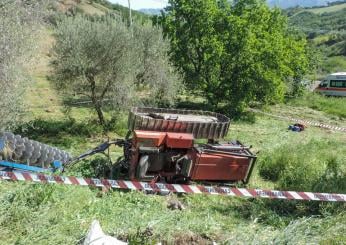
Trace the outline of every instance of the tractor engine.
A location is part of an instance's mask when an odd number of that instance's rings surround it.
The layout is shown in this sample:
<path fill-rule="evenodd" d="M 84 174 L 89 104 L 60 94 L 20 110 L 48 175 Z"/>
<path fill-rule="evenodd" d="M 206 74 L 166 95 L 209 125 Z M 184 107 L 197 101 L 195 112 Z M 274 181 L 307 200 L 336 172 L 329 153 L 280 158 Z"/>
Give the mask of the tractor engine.
<path fill-rule="evenodd" d="M 228 133 L 229 119 L 223 115 L 210 112 L 200 112 L 183 110 L 144 108 L 135 108 L 130 112 L 129 123 L 129 128 L 132 129 L 133 135 L 131 142 L 131 146 L 126 154 L 129 155 L 129 177 L 133 180 L 150 180 L 155 181 L 159 178 L 163 178 L 170 183 L 182 183 L 192 181 L 206 181 L 222 183 L 229 182 L 240 182 L 247 183 L 251 174 L 256 158 L 256 156 L 250 152 L 249 148 L 242 145 L 239 141 L 235 141 L 224 143 L 219 143 L 218 139 Z M 205 143 L 196 143 L 196 139 L 205 139 Z"/>

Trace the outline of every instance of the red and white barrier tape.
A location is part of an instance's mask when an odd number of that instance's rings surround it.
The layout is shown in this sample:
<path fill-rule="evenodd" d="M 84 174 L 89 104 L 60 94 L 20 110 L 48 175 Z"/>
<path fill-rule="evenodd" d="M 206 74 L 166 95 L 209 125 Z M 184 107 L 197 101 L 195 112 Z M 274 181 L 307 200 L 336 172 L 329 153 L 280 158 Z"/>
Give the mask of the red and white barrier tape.
<path fill-rule="evenodd" d="M 143 182 L 120 180 L 98 179 L 92 178 L 72 177 L 40 174 L 25 172 L 12 172 L 0 171 L 0 180 L 24 181 L 31 182 L 55 184 L 77 185 L 82 186 L 87 186 L 102 187 L 118 189 L 145 190 L 159 192 L 189 193 L 198 194 L 206 194 L 217 195 L 234 196 L 252 198 L 266 198 L 277 199 L 300 200 L 322 201 L 333 202 L 346 202 L 346 194 L 321 193 L 285 191 L 254 189 L 206 186 L 198 185 L 188 185 L 172 184 L 158 183 L 152 184 L 147 182 Z"/>
<path fill-rule="evenodd" d="M 307 124 L 313 126 L 322 128 L 335 130 L 343 132 L 346 132 L 346 128 L 344 127 L 334 126 L 317 122 L 312 121 L 308 120 L 304 120 L 291 117 L 287 116 L 276 115 L 274 114 L 263 112 L 263 111 L 251 108 L 249 108 L 249 110 L 256 113 L 260 113 L 268 116 L 286 120 L 288 120 L 303 124 Z"/>

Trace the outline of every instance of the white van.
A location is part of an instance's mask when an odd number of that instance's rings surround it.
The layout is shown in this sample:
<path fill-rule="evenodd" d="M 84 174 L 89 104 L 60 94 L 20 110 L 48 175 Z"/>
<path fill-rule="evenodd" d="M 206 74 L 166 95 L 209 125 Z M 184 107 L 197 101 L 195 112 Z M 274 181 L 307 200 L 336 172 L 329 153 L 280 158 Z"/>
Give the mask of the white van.
<path fill-rule="evenodd" d="M 340 72 L 338 73 L 334 73 L 327 76 L 319 85 L 315 90 L 315 91 L 328 96 L 346 96 L 346 72 Z"/>

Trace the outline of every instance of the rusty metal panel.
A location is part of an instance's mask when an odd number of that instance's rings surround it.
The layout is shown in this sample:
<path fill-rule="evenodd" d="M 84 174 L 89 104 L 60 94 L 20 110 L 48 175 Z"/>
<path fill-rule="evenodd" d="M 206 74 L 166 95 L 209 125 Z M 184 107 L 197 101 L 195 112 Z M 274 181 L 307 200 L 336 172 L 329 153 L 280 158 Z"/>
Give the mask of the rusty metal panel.
<path fill-rule="evenodd" d="M 230 123 L 230 119 L 222 114 L 212 112 L 204 111 L 185 110 L 175 109 L 141 107 L 135 107 L 130 110 L 128 125 L 129 130 L 133 131 L 137 129 L 142 130 L 148 130 L 172 132 L 191 133 L 193 134 L 194 138 L 216 139 L 225 137 L 227 135 Z"/>

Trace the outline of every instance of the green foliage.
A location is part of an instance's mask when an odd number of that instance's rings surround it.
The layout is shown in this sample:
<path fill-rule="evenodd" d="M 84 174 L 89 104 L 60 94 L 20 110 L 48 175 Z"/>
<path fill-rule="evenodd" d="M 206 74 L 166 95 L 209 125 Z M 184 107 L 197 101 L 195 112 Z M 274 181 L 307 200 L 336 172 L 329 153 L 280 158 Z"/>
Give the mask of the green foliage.
<path fill-rule="evenodd" d="M 293 190 L 330 193 L 344 193 L 346 189 L 346 169 L 344 165 L 345 159 L 343 153 L 346 149 L 342 144 L 342 141 L 332 140 L 319 141 L 311 140 L 306 143 L 294 144 L 284 144 L 280 147 L 276 148 L 261 155 L 258 168 L 260 176 L 275 183 L 275 188 L 282 190 Z M 287 202 L 280 200 L 258 200 L 251 205 L 249 210 L 258 209 L 258 204 L 265 208 L 262 217 L 263 222 L 267 223 L 280 222 L 276 225 L 284 225 L 294 217 L 302 217 L 308 215 L 326 215 L 337 214 L 344 209 L 344 203 L 330 203 L 308 202 L 291 201 Z"/>
<path fill-rule="evenodd" d="M 153 245 L 158 243 L 156 241 L 152 241 L 151 237 L 152 235 L 151 229 L 149 228 L 145 229 L 147 230 L 142 231 L 139 229 L 137 229 L 137 232 L 133 234 L 129 234 L 127 238 L 129 244 L 137 245 L 141 245 L 143 244 L 147 245 L 151 244 Z"/>
<path fill-rule="evenodd" d="M 323 71 L 327 74 L 329 74 L 335 72 L 344 71 L 346 68 L 346 56 L 336 56 L 332 57 L 325 59 L 323 63 L 322 70 Z"/>
<path fill-rule="evenodd" d="M 191 1 L 179 0 L 171 0 L 165 12 L 157 20 L 163 27 L 164 32 L 170 40 L 171 46 L 170 52 L 172 61 L 184 76 L 186 84 L 190 90 L 203 95 L 214 110 L 222 108 L 226 113 L 241 111 L 250 101 L 258 101 L 266 103 L 281 101 L 287 89 L 285 81 L 291 80 L 295 83 L 299 82 L 308 69 L 309 65 L 305 41 L 295 36 L 287 34 L 285 17 L 276 9 L 270 9 L 263 1 L 249 0 L 243 0 L 230 4 L 226 1 L 198 0 Z"/>
<path fill-rule="evenodd" d="M 29 85 L 30 77 L 27 72 L 31 67 L 36 48 L 35 45 L 36 39 L 36 35 L 38 35 L 43 22 L 45 2 L 39 1 L 20 1 L 2 0 L 0 3 L 0 31 L 1 35 L 0 42 L 0 89 L 2 98 L 0 101 L 0 130 L 13 127 L 22 119 L 21 114 L 23 111 L 23 94 Z"/>
<path fill-rule="evenodd" d="M 289 17 L 289 23 L 292 28 L 297 29 L 305 33 L 312 43 L 318 47 L 322 50 L 325 56 L 346 56 L 345 34 L 346 36 L 346 22 L 345 20 L 346 8 L 342 9 L 336 11 L 320 13 L 314 12 L 307 10 L 299 11 L 295 14 Z M 337 68 L 330 67 L 331 69 L 324 64 L 321 68 L 327 73 L 331 71 L 338 71 Z M 339 71 L 345 69 L 345 66 L 341 66 Z M 325 8 L 321 8 L 322 11 Z"/>
<path fill-rule="evenodd" d="M 337 31 L 345 28 L 344 26 L 345 22 L 344 17 L 346 9 L 335 12 L 320 14 L 315 14 L 311 12 L 305 11 L 300 12 L 290 17 L 289 22 L 292 26 L 299 28 L 303 31 L 311 36 L 318 34 L 326 33 L 332 31 Z"/>
<path fill-rule="evenodd" d="M 105 100 L 111 101 L 115 108 L 123 108 L 128 106 L 130 101 L 133 90 L 133 85 L 131 82 L 133 71 L 131 63 L 133 52 L 131 52 L 131 37 L 125 25 L 109 17 L 101 18 L 96 17 L 95 18 L 79 16 L 71 18 L 66 18 L 58 24 L 56 31 L 56 43 L 54 47 L 54 60 L 52 64 L 54 71 L 53 79 L 57 88 L 68 94 L 80 94 L 90 99 L 98 115 L 100 124 L 105 126 L 105 121 L 102 109 Z"/>
<path fill-rule="evenodd" d="M 93 3 L 97 3 L 105 7 L 118 13 L 122 16 L 122 19 L 123 21 L 128 23 L 129 17 L 129 9 L 126 7 L 119 4 L 108 2 L 110 1 L 104 0 L 92 0 Z M 137 11 L 132 9 L 132 17 L 136 22 L 141 23 L 150 22 L 150 17 L 147 15 L 139 11 Z"/>
<path fill-rule="evenodd" d="M 93 121 L 87 122 L 77 122 L 73 119 L 61 121 L 54 120 L 50 120 L 36 119 L 38 120 L 30 121 L 21 125 L 15 131 L 20 134 L 25 134 L 29 133 L 30 138 L 36 138 L 45 136 L 46 137 L 54 137 L 61 133 L 65 133 L 73 136 L 74 135 L 82 136 L 86 137 L 90 137 L 94 135 L 102 133 L 102 129 Z"/>
<path fill-rule="evenodd" d="M 92 178 L 103 178 L 114 179 L 114 176 L 111 176 L 111 167 L 110 163 L 106 158 L 99 155 L 98 155 L 90 159 L 84 160 L 74 165 L 68 169 L 68 174 L 70 175 L 74 175 Z"/>
<path fill-rule="evenodd" d="M 179 80 L 169 63 L 166 53 L 167 47 L 162 37 L 161 30 L 151 26 L 134 24 L 130 29 L 122 22 L 110 16 L 98 17 L 89 17 L 78 15 L 74 17 L 67 17 L 57 24 L 56 35 L 57 40 L 54 49 L 54 59 L 52 63 L 54 73 L 51 77 L 58 89 L 63 92 L 65 97 L 90 99 L 99 119 L 99 123 L 107 129 L 109 126 L 104 116 L 104 110 L 106 106 L 113 111 L 113 118 L 123 109 L 128 109 L 132 104 L 144 102 L 151 104 L 172 104 L 180 86 Z M 138 96 L 141 92 L 144 96 Z"/>
<path fill-rule="evenodd" d="M 346 169 L 344 163 L 340 157 L 335 156 L 328 159 L 325 171 L 322 176 L 321 176 L 319 181 L 314 188 L 316 191 L 323 192 L 327 192 L 331 190 L 332 190 L 337 193 L 343 193 L 346 189 Z"/>
<path fill-rule="evenodd" d="M 330 140 L 328 141 L 312 141 L 295 145 L 285 145 L 261 156 L 259 164 L 259 172 L 262 177 L 269 180 L 275 181 L 279 189 L 323 192 L 340 193 L 344 192 L 346 188 L 345 181 L 346 169 L 343 163 L 345 161 L 345 157 L 342 153 L 346 149 L 340 142 Z"/>
<path fill-rule="evenodd" d="M 63 120 L 49 120 L 37 119 L 20 125 L 13 131 L 16 133 L 37 141 L 52 145 L 60 147 L 58 148 L 68 149 L 69 152 L 78 154 L 94 145 L 93 143 L 86 147 L 83 145 L 88 145 L 88 139 L 101 136 L 104 129 L 94 121 L 80 121 L 78 122 L 73 119 Z M 101 137 L 98 141 L 102 141 Z"/>
<path fill-rule="evenodd" d="M 137 61 L 136 82 L 135 82 L 140 93 L 148 94 L 141 100 L 142 104 L 149 105 L 170 106 L 174 104 L 174 102 L 182 87 L 181 79 L 170 64 L 167 54 L 169 49 L 169 44 L 163 37 L 161 28 L 154 27 L 150 24 L 142 24 L 144 25 L 133 24 L 133 34 L 136 41 L 136 57 Z"/>

